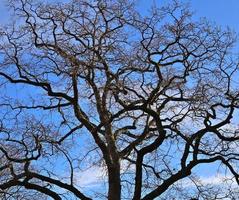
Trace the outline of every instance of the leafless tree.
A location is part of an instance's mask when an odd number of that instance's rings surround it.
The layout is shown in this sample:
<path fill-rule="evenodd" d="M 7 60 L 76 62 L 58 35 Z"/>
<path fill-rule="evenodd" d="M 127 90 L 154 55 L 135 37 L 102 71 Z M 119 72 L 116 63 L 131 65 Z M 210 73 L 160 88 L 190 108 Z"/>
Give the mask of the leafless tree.
<path fill-rule="evenodd" d="M 159 8 L 153 7 L 147 16 L 140 14 L 135 3 L 127 0 L 74 0 L 70 2 L 52 3 L 44 3 L 31 0 L 9 0 L 9 7 L 13 12 L 11 23 L 2 27 L 0 31 L 0 82 L 1 86 L 0 137 L 0 199 L 50 199 L 107 199 L 111 200 L 128 199 L 138 200 L 163 199 L 214 199 L 237 198 L 236 184 L 239 184 L 238 153 L 239 140 L 238 113 L 239 104 L 238 59 L 234 51 L 236 35 L 228 29 L 224 30 L 206 20 L 194 21 L 187 6 L 174 0 L 170 5 Z M 198 171 L 193 169 L 204 164 L 227 170 L 225 177 L 229 187 L 223 190 L 222 185 L 205 185 L 197 178 Z M 94 170 L 99 169 L 102 173 L 102 180 L 97 187 L 84 187 L 79 179 L 86 169 Z M 90 177 L 82 177 L 86 180 Z"/>

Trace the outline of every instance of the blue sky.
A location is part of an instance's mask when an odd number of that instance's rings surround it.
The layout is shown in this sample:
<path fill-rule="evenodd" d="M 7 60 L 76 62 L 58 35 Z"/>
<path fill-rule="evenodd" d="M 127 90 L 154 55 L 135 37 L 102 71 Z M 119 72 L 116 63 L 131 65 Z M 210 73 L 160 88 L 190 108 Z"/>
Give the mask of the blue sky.
<path fill-rule="evenodd" d="M 213 21 L 214 21 L 220 25 L 224 26 L 228 26 L 232 28 L 236 31 L 239 32 L 239 25 L 238 21 L 239 17 L 239 11 L 238 13 L 239 7 L 239 1 L 237 0 L 192 0 L 191 3 L 192 7 L 196 10 L 196 15 L 199 16 L 204 16 Z"/>
<path fill-rule="evenodd" d="M 195 16 L 198 17 L 206 17 L 211 20 L 216 22 L 218 24 L 224 26 L 228 26 L 232 28 L 237 32 L 239 32 L 239 11 L 238 13 L 239 7 L 239 1 L 237 0 L 181 0 L 184 2 L 188 2 L 191 4 L 192 8 L 196 12 Z M 146 9 L 148 7 L 154 2 L 159 5 L 162 5 L 170 1 L 168 0 L 138 0 L 139 4 L 142 9 Z M 4 6 L 6 0 L 0 0 L 0 23 L 6 21 L 7 15 L 7 10 Z"/>
<path fill-rule="evenodd" d="M 224 27 L 228 26 L 235 30 L 235 31 L 239 32 L 239 11 L 238 13 L 239 7 L 239 1 L 237 0 L 182 0 L 180 1 L 188 3 L 190 4 L 193 11 L 195 11 L 195 16 L 196 18 L 205 17 L 212 21 L 218 23 L 216 24 L 221 25 Z M 149 7 L 152 2 L 156 2 L 157 5 L 164 5 L 168 2 L 171 2 L 168 0 L 138 0 L 141 8 L 145 10 L 148 6 Z"/>
<path fill-rule="evenodd" d="M 228 26 L 234 30 L 238 33 L 239 33 L 239 0 L 181 0 L 184 2 L 189 2 L 193 11 L 195 11 L 195 18 L 205 17 L 210 20 L 224 27 Z M 152 6 L 152 2 L 157 2 L 155 3 L 159 5 L 163 5 L 168 2 L 170 1 L 168 0 L 138 0 L 139 6 L 142 11 L 148 10 L 151 4 Z M 3 23 L 9 21 L 8 12 L 6 8 L 4 5 L 5 0 L 0 0 L 0 23 Z M 204 176 L 212 174 L 211 173 L 211 169 L 205 170 L 209 167 L 207 166 L 201 166 L 204 172 Z M 51 1 L 53 0 L 48 0 Z"/>

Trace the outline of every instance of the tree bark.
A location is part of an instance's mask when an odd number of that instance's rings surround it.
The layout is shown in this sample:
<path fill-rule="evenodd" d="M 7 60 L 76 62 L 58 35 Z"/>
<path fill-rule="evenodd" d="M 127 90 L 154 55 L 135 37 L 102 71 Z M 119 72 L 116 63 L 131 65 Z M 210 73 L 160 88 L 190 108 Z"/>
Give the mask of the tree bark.
<path fill-rule="evenodd" d="M 121 188 L 120 171 L 120 166 L 119 162 L 115 164 L 114 164 L 109 167 L 108 168 L 109 176 L 108 174 L 109 185 L 108 196 L 108 200 L 120 200 L 121 198 Z"/>

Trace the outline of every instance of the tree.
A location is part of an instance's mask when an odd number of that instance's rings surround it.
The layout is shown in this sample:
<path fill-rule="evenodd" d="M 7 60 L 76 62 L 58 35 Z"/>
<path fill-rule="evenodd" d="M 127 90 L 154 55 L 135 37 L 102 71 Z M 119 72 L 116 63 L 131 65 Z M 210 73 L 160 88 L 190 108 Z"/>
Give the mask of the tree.
<path fill-rule="evenodd" d="M 238 59 L 233 49 L 236 41 L 235 34 L 229 30 L 224 30 L 204 20 L 194 22 L 189 7 L 174 0 L 170 5 L 159 8 L 154 7 L 148 16 L 141 15 L 134 3 L 126 0 L 102 1 L 75 0 L 63 3 L 44 3 L 28 0 L 9 0 L 9 5 L 15 16 L 11 23 L 1 28 L 0 59 L 1 102 L 0 171 L 0 194 L 2 199 L 81 199 L 86 200 L 94 198 L 114 200 L 124 199 L 143 200 L 156 199 L 210 199 L 229 198 L 236 198 L 235 183 L 239 184 L 238 160 L 239 130 L 236 123 L 239 105 Z M 235 181 L 223 192 L 220 184 L 215 187 L 201 184 L 194 174 L 196 167 L 205 164 L 210 167 L 214 163 L 218 164 L 220 170 L 227 169 L 226 178 Z M 82 172 L 87 168 L 101 170 L 104 175 L 102 184 L 97 188 L 84 189 L 78 179 Z M 105 191 L 104 182 L 107 187 Z"/>

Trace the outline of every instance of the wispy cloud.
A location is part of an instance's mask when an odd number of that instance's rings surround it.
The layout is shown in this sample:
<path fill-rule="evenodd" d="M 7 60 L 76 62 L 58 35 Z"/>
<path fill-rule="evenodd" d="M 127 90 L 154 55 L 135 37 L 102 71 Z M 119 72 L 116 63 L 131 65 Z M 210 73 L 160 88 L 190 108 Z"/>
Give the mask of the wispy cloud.
<path fill-rule="evenodd" d="M 237 186 L 236 180 L 231 177 L 231 176 L 223 174 L 217 174 L 213 176 L 201 177 L 194 178 L 193 177 L 194 181 L 187 179 L 183 180 L 183 187 L 190 187 L 195 186 L 195 183 L 199 185 L 204 185 L 204 186 L 208 185 L 213 186 L 218 186 L 225 185 L 227 183 L 232 186 Z"/>
<path fill-rule="evenodd" d="M 97 187 L 101 185 L 105 180 L 106 175 L 105 171 L 102 167 L 94 166 L 92 167 L 87 169 L 83 171 L 77 173 L 75 180 L 76 183 L 81 187 Z"/>
<path fill-rule="evenodd" d="M 102 185 L 103 183 L 107 181 L 107 173 L 104 167 L 97 166 L 93 166 L 83 171 L 79 171 L 76 173 L 75 182 L 75 183 L 81 187 L 98 187 Z M 128 161 L 122 161 L 121 164 L 121 173 L 123 173 L 126 171 L 133 171 L 135 170 L 133 166 L 131 165 L 129 165 Z"/>
<path fill-rule="evenodd" d="M 223 175 L 224 174 L 217 174 L 216 176 L 202 177 L 201 176 L 200 181 L 202 184 L 206 184 L 217 185 L 223 184 L 230 179 L 230 182 L 234 182 L 232 183 L 236 184 L 235 179 L 234 181 L 231 177 Z"/>

